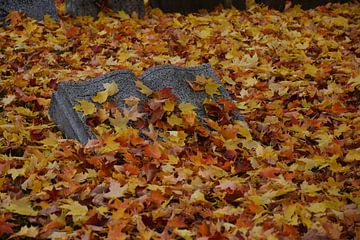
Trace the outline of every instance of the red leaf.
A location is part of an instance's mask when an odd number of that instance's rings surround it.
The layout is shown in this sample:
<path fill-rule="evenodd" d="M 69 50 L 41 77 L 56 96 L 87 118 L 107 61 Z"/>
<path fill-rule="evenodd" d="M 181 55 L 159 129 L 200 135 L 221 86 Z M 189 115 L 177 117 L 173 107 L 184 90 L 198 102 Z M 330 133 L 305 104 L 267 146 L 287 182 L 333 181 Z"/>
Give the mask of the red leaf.
<path fill-rule="evenodd" d="M 12 228 L 18 225 L 12 223 L 6 222 L 7 220 L 11 218 L 11 216 L 7 215 L 0 217 L 0 237 L 6 234 L 12 234 L 13 232 Z"/>

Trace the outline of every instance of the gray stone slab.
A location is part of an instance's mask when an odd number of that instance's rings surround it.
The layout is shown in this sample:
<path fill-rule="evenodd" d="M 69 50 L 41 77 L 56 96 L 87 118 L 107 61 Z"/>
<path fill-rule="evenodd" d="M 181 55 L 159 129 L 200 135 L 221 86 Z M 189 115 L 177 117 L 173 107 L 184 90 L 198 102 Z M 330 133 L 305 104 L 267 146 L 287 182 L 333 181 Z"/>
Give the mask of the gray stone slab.
<path fill-rule="evenodd" d="M 147 97 L 139 92 L 135 85 L 136 77 L 131 71 L 125 70 L 111 72 L 99 77 L 89 80 L 74 82 L 61 82 L 58 87 L 57 91 L 53 94 L 49 111 L 50 116 L 67 138 L 73 138 L 85 144 L 88 140 L 96 138 L 89 127 L 86 125 L 86 121 L 80 112 L 75 111 L 74 108 L 78 103 L 79 100 L 86 100 L 91 102 L 91 98 L 99 92 L 103 90 L 103 84 L 115 81 L 119 87 L 119 92 L 108 100 L 117 102 L 120 109 L 125 107 L 123 99 L 133 96 L 145 101 Z M 185 102 L 191 103 L 197 107 L 197 112 L 200 120 L 206 115 L 203 106 L 203 102 L 205 98 L 211 98 L 203 91 L 194 91 L 189 85 L 187 81 L 191 81 L 195 80 L 197 75 L 202 75 L 208 78 L 211 77 L 221 86 L 219 89 L 221 95 L 214 95 L 213 100 L 223 98 L 233 100 L 225 89 L 209 64 L 205 64 L 194 67 L 180 67 L 169 65 L 156 66 L 144 72 L 140 79 L 144 84 L 155 91 L 164 88 L 172 88 L 172 92 L 177 96 L 178 103 Z M 242 116 L 237 112 L 234 120 L 243 120 Z"/>
<path fill-rule="evenodd" d="M 0 21 L 3 21 L 5 19 L 1 19 L 1 17 L 4 18 L 11 11 L 19 11 L 24 12 L 27 16 L 35 19 L 39 21 L 43 20 L 44 16 L 47 15 L 51 16 L 54 20 L 59 20 L 59 19 L 54 1 L 55 0 L 0 0 L 0 17 Z"/>
<path fill-rule="evenodd" d="M 185 14 L 196 12 L 202 9 L 207 9 L 205 10 L 211 11 L 221 4 L 223 7 L 228 8 L 233 6 L 240 10 L 246 10 L 246 0 L 183 0 L 179 1 L 161 0 L 150 0 L 150 5 L 154 8 L 159 8 L 165 12 L 177 12 Z"/>
<path fill-rule="evenodd" d="M 182 67 L 171 65 L 164 65 L 156 66 L 144 72 L 144 73 L 140 78 L 146 86 L 154 90 L 158 90 L 169 87 L 172 88 L 172 92 L 177 96 L 178 103 L 184 102 L 191 103 L 197 107 L 196 111 L 199 117 L 203 117 L 206 116 L 205 110 L 202 106 L 205 99 L 206 98 L 216 101 L 222 98 L 233 100 L 229 94 L 226 90 L 214 71 L 209 64 L 203 64 L 203 65 L 192 67 Z M 215 81 L 220 85 L 219 90 L 222 95 L 214 95 L 214 97 L 210 97 L 205 91 L 194 91 L 191 87 L 187 81 L 194 81 L 199 74 L 207 78 L 211 78 Z M 238 114 L 234 116 L 236 120 L 243 120 L 242 116 Z"/>
<path fill-rule="evenodd" d="M 101 9 L 97 6 L 102 2 L 99 0 L 66 0 L 66 14 L 73 16 L 91 16 L 96 18 Z M 145 8 L 143 0 L 107 0 L 107 6 L 113 10 L 116 11 L 124 10 L 126 12 L 130 15 L 134 12 L 138 13 L 139 17 L 143 17 L 145 14 Z"/>
<path fill-rule="evenodd" d="M 85 144 L 90 139 L 95 139 L 95 136 L 87 125 L 81 113 L 74 110 L 74 106 L 78 105 L 78 100 L 85 100 L 91 102 L 91 98 L 97 94 L 97 92 L 104 90 L 103 88 L 103 84 L 115 81 L 119 87 L 119 92 L 109 99 L 111 100 L 119 102 L 119 109 L 124 107 L 124 101 L 118 101 L 126 98 L 130 96 L 134 96 L 140 98 L 144 98 L 142 94 L 138 92 L 135 85 L 136 77 L 131 71 L 125 70 L 120 70 L 118 71 L 114 71 L 93 79 L 75 82 L 61 82 L 58 87 L 56 92 L 52 96 L 49 112 L 52 119 L 67 138 L 75 139 Z"/>

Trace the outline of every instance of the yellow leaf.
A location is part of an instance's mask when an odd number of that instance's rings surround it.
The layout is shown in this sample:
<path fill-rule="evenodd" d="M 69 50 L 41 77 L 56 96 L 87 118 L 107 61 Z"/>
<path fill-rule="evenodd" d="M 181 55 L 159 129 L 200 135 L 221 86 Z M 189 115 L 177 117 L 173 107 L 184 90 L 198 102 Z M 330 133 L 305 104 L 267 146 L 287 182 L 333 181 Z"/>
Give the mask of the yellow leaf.
<path fill-rule="evenodd" d="M 39 114 L 36 112 L 34 112 L 27 108 L 21 107 L 17 107 L 15 108 L 14 108 L 17 113 L 23 116 L 30 117 L 35 117 Z"/>
<path fill-rule="evenodd" d="M 320 202 L 322 203 L 312 203 L 307 207 L 305 208 L 308 210 L 313 213 L 323 213 L 325 212 L 327 208 L 327 204 L 324 202 Z"/>
<path fill-rule="evenodd" d="M 96 211 L 102 215 L 105 216 L 105 213 L 109 212 L 109 211 L 108 207 L 104 206 L 99 206 L 101 207 L 96 208 Z"/>
<path fill-rule="evenodd" d="M 298 223 L 298 215 L 296 213 L 297 206 L 296 204 L 292 204 L 288 206 L 287 206 L 284 212 L 284 221 L 285 219 L 287 223 L 291 225 L 297 225 Z"/>
<path fill-rule="evenodd" d="M 223 79 L 226 83 L 233 86 L 236 85 L 236 82 L 231 78 L 227 76 L 224 76 Z"/>
<path fill-rule="evenodd" d="M 104 86 L 105 90 L 107 91 L 109 96 L 112 96 L 116 94 L 116 92 L 117 94 L 119 90 L 118 86 L 115 81 L 110 82 L 112 83 L 105 83 Z"/>
<path fill-rule="evenodd" d="M 296 44 L 295 46 L 297 49 L 304 50 L 308 48 L 309 46 L 309 42 L 305 41 L 306 42 L 301 42 Z"/>
<path fill-rule="evenodd" d="M 245 209 L 239 208 L 241 207 L 226 206 L 225 207 L 217 209 L 213 212 L 214 217 L 218 218 L 222 218 L 226 216 L 233 216 L 240 215 L 243 211 Z"/>
<path fill-rule="evenodd" d="M 60 208 L 67 210 L 69 210 L 68 211 L 66 215 L 71 215 L 75 224 L 83 222 L 83 221 L 87 220 L 87 216 L 88 210 L 87 206 L 81 205 L 79 202 L 71 200 L 69 200 L 67 201 L 70 203 L 61 205 Z"/>
<path fill-rule="evenodd" d="M 177 117 L 175 114 L 172 114 L 171 116 L 167 118 L 167 122 L 172 126 L 177 125 L 177 126 L 181 126 L 183 123 L 183 122 L 182 118 Z"/>
<path fill-rule="evenodd" d="M 114 127 L 116 132 L 120 132 L 121 130 L 126 128 L 128 123 L 128 119 L 127 117 L 123 117 L 120 111 L 116 111 L 115 115 L 114 113 L 114 118 L 109 118 L 110 124 Z"/>
<path fill-rule="evenodd" d="M 92 98 L 93 101 L 99 103 L 104 103 L 107 99 L 107 98 L 116 94 L 119 90 L 118 86 L 115 82 L 115 81 L 110 82 L 112 83 L 107 83 L 103 84 L 105 90 L 98 92 L 97 95 Z"/>
<path fill-rule="evenodd" d="M 124 11 L 118 11 L 116 14 L 116 16 L 120 18 L 122 20 L 126 20 L 130 19 L 130 16 Z"/>
<path fill-rule="evenodd" d="M 178 229 L 177 227 L 174 231 L 175 234 L 182 238 L 186 240 L 192 240 L 193 238 L 194 233 L 191 232 L 191 231 L 183 229 Z"/>
<path fill-rule="evenodd" d="M 360 87 L 360 75 L 359 75 L 355 77 L 350 79 L 348 82 L 348 84 L 349 84 L 354 87 Z"/>
<path fill-rule="evenodd" d="M 244 86 L 247 87 L 251 87 L 256 85 L 258 81 L 255 77 L 251 77 L 251 78 L 246 79 L 243 83 Z"/>
<path fill-rule="evenodd" d="M 169 164 L 175 165 L 178 164 L 179 160 L 180 159 L 176 156 L 172 155 L 168 155 L 168 160 L 169 158 L 168 163 Z"/>
<path fill-rule="evenodd" d="M 20 230 L 20 231 L 12 235 L 11 235 L 9 239 L 16 237 L 23 237 L 36 238 L 39 233 L 39 229 L 38 228 L 33 226 L 27 227 L 28 226 L 23 226 Z"/>
<path fill-rule="evenodd" d="M 242 58 L 237 64 L 242 67 L 253 67 L 257 65 L 258 63 L 258 58 L 257 54 L 255 54 L 252 56 L 248 55 L 250 54 L 245 54 Z"/>
<path fill-rule="evenodd" d="M 360 161 L 360 148 L 354 150 L 350 150 L 345 157 L 344 161 L 347 162 Z"/>
<path fill-rule="evenodd" d="M 193 110 L 197 108 L 197 106 L 196 108 L 193 104 L 189 103 L 180 103 L 178 107 L 179 107 L 179 108 L 183 114 L 190 114 L 194 111 Z"/>
<path fill-rule="evenodd" d="M 175 18 L 173 18 L 173 26 L 180 28 L 184 27 L 183 26 L 183 24 L 182 24 Z"/>
<path fill-rule="evenodd" d="M 144 84 L 144 83 L 138 80 L 135 82 L 137 89 L 138 87 L 138 91 L 139 91 L 145 95 L 148 96 L 150 96 L 153 92 L 150 88 L 145 85 Z"/>
<path fill-rule="evenodd" d="M 220 95 L 220 92 L 218 88 L 220 87 L 220 84 L 219 84 L 212 80 L 212 81 L 206 84 L 205 87 L 205 91 L 208 95 L 212 96 L 216 94 L 216 95 Z"/>
<path fill-rule="evenodd" d="M 95 102 L 99 103 L 103 103 L 107 100 L 108 96 L 108 94 L 106 90 L 102 91 L 101 91 L 96 94 L 96 96 L 95 96 L 91 99 Z"/>
<path fill-rule="evenodd" d="M 14 168 L 10 168 L 7 172 L 8 175 L 9 173 L 14 181 L 18 176 L 24 176 L 26 171 L 26 170 L 24 167 L 19 169 Z"/>
<path fill-rule="evenodd" d="M 304 73 L 314 77 L 316 76 L 318 69 L 316 66 L 309 64 L 304 64 Z"/>
<path fill-rule="evenodd" d="M 339 16 L 333 19 L 333 21 L 334 25 L 339 26 L 348 27 L 348 19 L 341 16 Z"/>
<path fill-rule="evenodd" d="M 96 106 L 92 103 L 85 100 L 79 100 L 81 101 L 77 101 L 81 104 L 74 106 L 74 109 L 83 113 L 83 116 L 86 116 L 95 113 L 97 111 Z"/>
<path fill-rule="evenodd" d="M 206 198 L 205 200 L 205 196 L 200 190 L 196 190 L 191 196 L 190 198 L 190 202 L 196 202 L 198 201 L 207 202 Z"/>
<path fill-rule="evenodd" d="M 37 216 L 38 214 L 38 212 L 34 210 L 33 209 L 31 206 L 31 202 L 26 198 L 22 198 L 22 199 L 10 201 L 12 202 L 6 207 L 4 208 L 13 213 L 14 213 L 27 216 Z"/>
<path fill-rule="evenodd" d="M 120 143 L 115 141 L 115 139 L 118 137 L 115 135 L 111 135 L 113 136 L 109 136 L 104 139 L 103 140 L 103 148 L 102 146 L 101 151 L 102 153 L 106 153 L 114 151 L 120 148 Z"/>
<path fill-rule="evenodd" d="M 252 140 L 252 136 L 250 131 L 248 127 L 243 123 L 240 123 L 236 125 L 236 127 L 238 131 L 238 133 L 242 136 L 246 138 L 247 141 Z"/>
<path fill-rule="evenodd" d="M 203 39 L 207 38 L 211 36 L 211 29 L 208 27 L 206 27 L 206 28 L 199 32 L 198 32 L 197 36 L 198 36 Z"/>
<path fill-rule="evenodd" d="M 175 103 L 174 102 L 169 100 L 168 98 L 165 102 L 164 107 L 163 105 L 163 110 L 169 112 L 173 112 L 175 107 Z"/>
<path fill-rule="evenodd" d="M 301 187 L 301 191 L 302 193 L 306 193 L 310 196 L 315 196 L 317 195 L 317 191 L 323 190 L 322 189 L 314 184 L 309 184 L 307 183 L 309 182 L 305 181 L 299 186 Z"/>
<path fill-rule="evenodd" d="M 229 139 L 225 141 L 223 146 L 228 150 L 233 150 L 240 149 L 239 144 L 241 141 L 240 139 L 236 138 L 234 139 Z"/>

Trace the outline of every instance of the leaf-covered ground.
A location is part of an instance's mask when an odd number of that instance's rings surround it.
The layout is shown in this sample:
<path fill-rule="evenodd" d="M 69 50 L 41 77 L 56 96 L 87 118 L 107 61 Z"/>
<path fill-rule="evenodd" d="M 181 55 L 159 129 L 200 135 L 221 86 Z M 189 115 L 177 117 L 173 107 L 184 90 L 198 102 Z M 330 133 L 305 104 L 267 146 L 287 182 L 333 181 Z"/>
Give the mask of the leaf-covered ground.
<path fill-rule="evenodd" d="M 292 7 L 283 13 L 255 6 L 247 11 L 227 10 L 183 16 L 178 14 L 166 14 L 153 10 L 142 20 L 131 18 L 122 13 L 105 13 L 95 21 L 87 17 L 74 19 L 63 16 L 60 25 L 47 18 L 42 24 L 13 13 L 9 17 L 11 24 L 0 30 L 0 237 L 70 239 L 284 239 L 360 239 L 360 4 L 339 5 L 335 4 L 307 11 Z M 210 63 L 234 98 L 247 123 L 204 120 L 209 127 L 202 127 L 196 119 L 191 105 L 184 103 L 175 104 L 174 98 L 167 89 L 153 94 L 147 109 L 152 117 L 150 130 L 138 130 L 144 125 L 139 122 L 132 128 L 125 125 L 129 119 L 139 120 L 143 115 L 135 110 L 119 111 L 110 103 L 104 105 L 107 111 L 92 113 L 100 138 L 84 146 L 72 140 L 65 140 L 48 115 L 51 94 L 59 82 L 89 78 L 117 69 L 129 69 L 140 75 L 145 70 L 152 66 L 166 63 L 187 66 Z M 226 108 L 224 115 L 232 108 L 231 104 L 219 103 Z M 129 106 L 135 106 L 136 99 L 128 99 Z M 63 12 L 64 5 L 59 3 L 59 11 Z M 211 105 L 216 114 L 220 114 L 216 107 Z M 209 93 L 217 93 L 213 87 Z"/>

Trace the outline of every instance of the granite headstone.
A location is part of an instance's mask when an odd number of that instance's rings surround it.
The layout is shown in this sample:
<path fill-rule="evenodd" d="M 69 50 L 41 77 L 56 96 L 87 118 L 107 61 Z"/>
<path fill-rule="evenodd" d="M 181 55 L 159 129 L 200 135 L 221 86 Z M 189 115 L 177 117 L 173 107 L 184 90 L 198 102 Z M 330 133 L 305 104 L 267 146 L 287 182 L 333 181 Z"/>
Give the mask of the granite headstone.
<path fill-rule="evenodd" d="M 260 4 L 264 4 L 268 6 L 270 8 L 275 9 L 279 11 L 283 11 L 285 8 L 286 1 L 284 0 L 256 0 L 256 3 Z"/>
<path fill-rule="evenodd" d="M 73 138 L 85 144 L 88 140 L 96 138 L 81 113 L 74 110 L 74 106 L 77 105 L 79 100 L 85 100 L 90 101 L 98 92 L 103 90 L 103 84 L 115 81 L 119 87 L 119 91 L 116 95 L 112 96 L 110 100 L 118 103 L 117 107 L 121 109 L 125 107 L 124 99 L 131 96 L 144 100 L 148 98 L 137 90 L 134 82 L 138 79 L 131 71 L 125 70 L 118 70 L 90 80 L 86 80 L 75 82 L 61 82 L 58 87 L 57 91 L 53 94 L 49 111 L 50 116 L 67 138 Z M 215 96 L 213 100 L 223 98 L 229 100 L 233 100 L 223 86 L 210 65 L 206 64 L 195 67 L 181 67 L 170 65 L 157 66 L 145 71 L 139 79 L 146 85 L 153 90 L 159 90 L 163 88 L 172 88 L 172 92 L 177 96 L 178 103 L 185 102 L 191 103 L 197 107 L 196 111 L 200 119 L 206 115 L 203 105 L 204 98 L 211 98 L 203 91 L 194 91 L 189 85 L 188 81 L 194 81 L 199 74 L 208 78 L 210 77 L 220 85 L 219 91 L 221 95 Z M 233 118 L 235 120 L 244 120 L 238 111 Z"/>
<path fill-rule="evenodd" d="M 47 15 L 51 16 L 54 20 L 58 20 L 59 19 L 54 1 L 55 0 L 0 0 L 0 21 L 4 21 L 5 18 L 7 14 L 11 11 L 20 11 L 24 13 L 29 17 L 33 18 L 39 21 L 43 20 L 44 16 Z"/>
<path fill-rule="evenodd" d="M 66 14 L 73 16 L 89 16 L 96 17 L 100 11 L 99 5 L 103 2 L 100 0 L 66 0 Z M 123 10 L 130 15 L 135 11 L 139 17 L 143 17 L 145 14 L 145 8 L 143 0 L 107 0 L 106 3 L 107 7 L 111 8 L 112 10 L 117 11 Z"/>
<path fill-rule="evenodd" d="M 205 9 L 209 11 L 213 10 L 216 7 L 221 4 L 226 8 L 233 6 L 240 10 L 246 9 L 246 0 L 183 0 L 179 1 L 159 0 L 151 0 L 150 5 L 154 8 L 159 8 L 165 12 L 178 12 L 184 14 L 193 13 L 191 12 L 196 12 L 202 9 Z"/>

